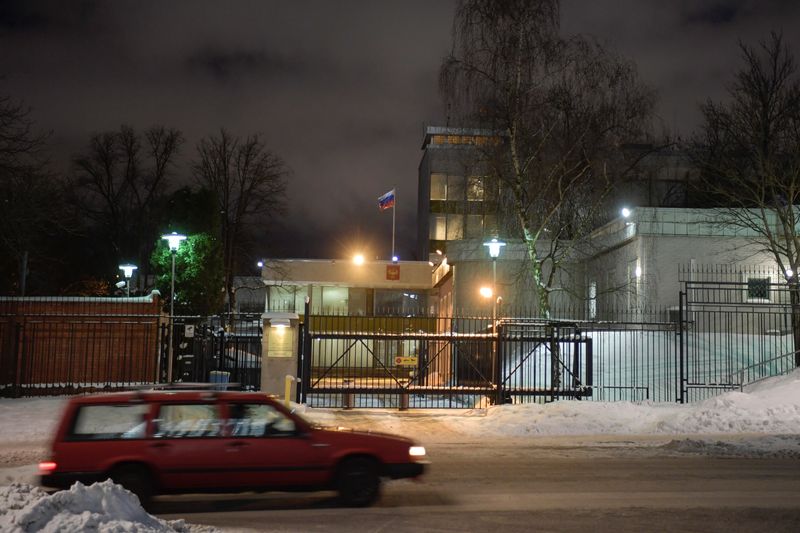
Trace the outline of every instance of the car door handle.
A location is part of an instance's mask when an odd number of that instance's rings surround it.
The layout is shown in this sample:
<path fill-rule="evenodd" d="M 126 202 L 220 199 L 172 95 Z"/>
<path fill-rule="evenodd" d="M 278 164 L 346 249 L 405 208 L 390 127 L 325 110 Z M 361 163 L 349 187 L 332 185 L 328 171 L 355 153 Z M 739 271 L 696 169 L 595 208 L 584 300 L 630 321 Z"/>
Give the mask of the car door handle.
<path fill-rule="evenodd" d="M 150 448 L 166 448 L 170 446 L 170 444 L 165 442 L 158 442 L 156 443 L 150 444 Z"/>
<path fill-rule="evenodd" d="M 310 445 L 313 447 L 327 447 L 332 446 L 328 443 L 314 443 Z"/>
<path fill-rule="evenodd" d="M 243 441 L 236 441 L 229 444 L 228 443 L 228 448 L 232 448 L 235 449 L 250 445 L 247 442 Z"/>

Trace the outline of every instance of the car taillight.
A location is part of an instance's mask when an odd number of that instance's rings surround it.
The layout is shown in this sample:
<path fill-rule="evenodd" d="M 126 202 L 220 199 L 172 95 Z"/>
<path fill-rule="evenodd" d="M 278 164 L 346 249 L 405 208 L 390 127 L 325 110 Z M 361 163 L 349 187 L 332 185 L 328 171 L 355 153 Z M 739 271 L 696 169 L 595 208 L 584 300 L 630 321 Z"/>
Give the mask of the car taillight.
<path fill-rule="evenodd" d="M 57 466 L 57 462 L 52 461 L 39 462 L 39 470 L 40 474 L 47 474 L 51 473 L 56 470 Z"/>

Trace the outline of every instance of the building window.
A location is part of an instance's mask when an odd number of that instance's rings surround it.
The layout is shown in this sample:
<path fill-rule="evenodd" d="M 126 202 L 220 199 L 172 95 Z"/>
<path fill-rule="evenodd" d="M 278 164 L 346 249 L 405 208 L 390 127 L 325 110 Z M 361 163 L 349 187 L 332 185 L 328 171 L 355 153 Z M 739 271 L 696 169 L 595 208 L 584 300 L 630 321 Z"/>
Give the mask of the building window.
<path fill-rule="evenodd" d="M 348 308 L 348 300 L 349 292 L 347 287 L 338 287 L 324 286 L 322 289 L 322 306 L 323 312 L 334 313 L 345 313 Z"/>
<path fill-rule="evenodd" d="M 431 215 L 430 224 L 430 232 L 429 236 L 431 240 L 446 240 L 446 215 Z"/>
<path fill-rule="evenodd" d="M 430 199 L 443 201 L 447 199 L 447 176 L 444 174 L 431 174 L 431 182 Z"/>
<path fill-rule="evenodd" d="M 462 176 L 457 176 L 449 175 L 447 178 L 447 201 L 464 201 L 465 197 L 465 178 Z"/>
<path fill-rule="evenodd" d="M 463 238 L 463 215 L 459 214 L 447 214 L 446 240 L 458 240 Z"/>
<path fill-rule="evenodd" d="M 747 278 L 747 302 L 768 302 L 770 299 L 770 278 Z"/>
<path fill-rule="evenodd" d="M 467 200 L 472 201 L 483 201 L 484 197 L 485 181 L 483 177 L 474 176 L 470 176 L 467 181 Z"/>
<path fill-rule="evenodd" d="M 483 215 L 466 215 L 466 238 L 479 238 L 483 237 Z"/>

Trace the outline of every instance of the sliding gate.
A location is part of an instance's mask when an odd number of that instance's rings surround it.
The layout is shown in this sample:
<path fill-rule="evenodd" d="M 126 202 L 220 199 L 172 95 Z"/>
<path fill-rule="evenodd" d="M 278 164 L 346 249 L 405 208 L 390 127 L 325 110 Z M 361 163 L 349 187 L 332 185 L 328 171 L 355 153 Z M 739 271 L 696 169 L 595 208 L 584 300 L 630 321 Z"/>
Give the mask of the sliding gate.
<path fill-rule="evenodd" d="M 499 321 L 494 332 L 491 319 L 473 318 L 310 316 L 304 330 L 300 369 L 300 400 L 314 407 L 473 408 L 498 403 L 556 400 L 565 397 L 578 398 L 592 394 L 592 343 L 575 325 L 545 322 Z"/>

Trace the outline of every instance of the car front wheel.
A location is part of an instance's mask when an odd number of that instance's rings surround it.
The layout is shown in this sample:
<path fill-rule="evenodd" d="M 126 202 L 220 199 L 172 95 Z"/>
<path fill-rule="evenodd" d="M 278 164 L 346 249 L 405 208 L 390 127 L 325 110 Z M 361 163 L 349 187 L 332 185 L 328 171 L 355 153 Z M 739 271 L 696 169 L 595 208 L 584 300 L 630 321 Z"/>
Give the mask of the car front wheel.
<path fill-rule="evenodd" d="M 370 505 L 378 498 L 380 491 L 380 479 L 376 462 L 366 458 L 347 459 L 340 467 L 336 479 L 336 486 L 339 496 L 339 500 L 343 505 L 351 507 L 362 507 Z"/>

